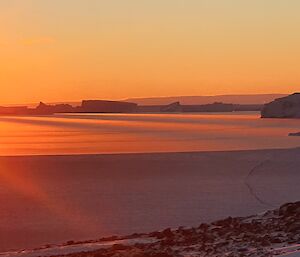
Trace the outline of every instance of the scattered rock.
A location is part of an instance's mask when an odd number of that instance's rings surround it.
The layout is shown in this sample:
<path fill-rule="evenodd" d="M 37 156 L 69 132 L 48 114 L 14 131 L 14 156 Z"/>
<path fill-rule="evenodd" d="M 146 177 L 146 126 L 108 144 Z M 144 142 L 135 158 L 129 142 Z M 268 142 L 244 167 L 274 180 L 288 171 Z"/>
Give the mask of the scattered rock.
<path fill-rule="evenodd" d="M 152 238 L 153 242 L 138 242 L 133 245 L 117 244 L 107 248 L 92 252 L 85 252 L 66 255 L 69 257 L 168 257 L 201 256 L 214 257 L 223 256 L 240 257 L 244 256 L 255 257 L 260 257 L 273 256 L 283 252 L 272 249 L 277 245 L 284 246 L 294 245 L 300 242 L 300 202 L 284 204 L 276 210 L 270 211 L 260 215 L 256 215 L 243 218 L 233 218 L 231 217 L 208 224 L 202 224 L 196 228 L 185 228 L 181 227 L 176 230 L 166 229 L 160 232 L 155 232 L 147 234 L 136 234 L 123 238 L 130 240 L 130 238 L 139 239 Z M 68 244 L 77 244 L 69 240 Z M 115 236 L 110 239 L 116 239 Z"/>

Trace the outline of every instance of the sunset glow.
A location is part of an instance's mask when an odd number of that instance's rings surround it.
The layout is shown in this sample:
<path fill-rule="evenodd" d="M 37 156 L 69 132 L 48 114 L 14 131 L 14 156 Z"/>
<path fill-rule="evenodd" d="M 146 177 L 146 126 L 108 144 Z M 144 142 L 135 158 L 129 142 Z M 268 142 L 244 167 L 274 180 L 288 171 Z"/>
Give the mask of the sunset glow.
<path fill-rule="evenodd" d="M 41 185 L 41 181 L 34 177 L 34 171 L 33 174 L 29 168 L 23 172 L 19 172 L 20 166 L 16 169 L 12 169 L 8 164 L 2 162 L 0 172 L 0 181 L 1 185 L 5 185 L 5 190 L 9 189 L 24 198 L 24 200 L 35 203 L 38 207 L 44 209 L 52 215 L 62 220 L 67 227 L 71 228 L 78 227 L 75 229 L 79 231 L 94 230 L 93 225 L 84 212 L 84 210 L 79 209 L 75 209 L 67 202 L 60 199 L 53 199 L 53 196 L 44 190 L 44 189 Z"/>
<path fill-rule="evenodd" d="M 0 257 L 120 257 L 247 256 L 252 257 L 281 256 L 300 256 L 300 186 L 300 32 L 300 0 L 23 0 L 0 0 Z"/>
<path fill-rule="evenodd" d="M 279 0 L 253 1 L 194 0 L 132 1 L 116 0 L 112 1 L 54 0 L 1 0 L 0 5 L 0 78 L 1 91 L 0 103 L 27 103 L 39 101 L 71 101 L 92 98 L 121 99 L 131 97 L 180 95 L 206 95 L 236 93 L 290 93 L 299 90 L 300 77 L 299 72 L 300 44 L 299 30 L 300 18 L 299 14 L 300 2 L 296 0 L 286 1 Z"/>

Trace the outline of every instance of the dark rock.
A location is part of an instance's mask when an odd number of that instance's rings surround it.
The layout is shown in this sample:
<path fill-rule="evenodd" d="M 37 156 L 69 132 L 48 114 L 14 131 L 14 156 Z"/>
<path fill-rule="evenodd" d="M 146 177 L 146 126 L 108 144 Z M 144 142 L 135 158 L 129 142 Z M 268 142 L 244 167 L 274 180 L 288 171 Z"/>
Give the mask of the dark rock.
<path fill-rule="evenodd" d="M 148 256 L 155 257 L 174 257 L 174 256 L 166 252 L 162 252 L 158 253 L 154 253 Z"/>
<path fill-rule="evenodd" d="M 279 238 L 274 238 L 269 241 L 273 244 L 282 243 L 282 240 Z"/>
<path fill-rule="evenodd" d="M 279 209 L 279 215 L 289 215 L 289 216 L 297 213 L 298 215 L 300 212 L 300 201 L 293 203 L 289 203 L 282 205 Z"/>
<path fill-rule="evenodd" d="M 170 228 L 166 229 L 165 230 L 161 232 L 162 236 L 167 238 L 175 236 L 174 235 L 174 234 Z"/>
<path fill-rule="evenodd" d="M 164 238 L 163 237 L 163 236 L 161 232 L 157 231 L 153 232 L 152 231 L 149 235 L 150 237 L 154 237 L 158 239 Z"/>
<path fill-rule="evenodd" d="M 209 225 L 205 223 L 202 223 L 198 228 L 201 230 L 206 231 L 209 227 Z"/>
<path fill-rule="evenodd" d="M 300 232 L 300 221 L 293 223 L 288 226 L 286 231 L 289 232 L 293 233 L 296 232 Z"/>
<path fill-rule="evenodd" d="M 245 252 L 249 250 L 246 248 L 239 248 L 238 251 L 241 252 Z"/>
<path fill-rule="evenodd" d="M 131 247 L 120 244 L 116 244 L 112 246 L 112 250 L 117 251 L 127 250 L 131 248 Z"/>

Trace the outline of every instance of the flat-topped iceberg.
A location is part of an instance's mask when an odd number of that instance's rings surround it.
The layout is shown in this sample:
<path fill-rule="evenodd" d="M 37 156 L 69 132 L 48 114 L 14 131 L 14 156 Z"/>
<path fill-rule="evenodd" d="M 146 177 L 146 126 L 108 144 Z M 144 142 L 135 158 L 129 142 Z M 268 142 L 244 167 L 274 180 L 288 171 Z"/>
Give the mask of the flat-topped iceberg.
<path fill-rule="evenodd" d="M 296 132 L 298 133 L 289 133 L 289 136 L 300 136 L 300 132 Z"/>

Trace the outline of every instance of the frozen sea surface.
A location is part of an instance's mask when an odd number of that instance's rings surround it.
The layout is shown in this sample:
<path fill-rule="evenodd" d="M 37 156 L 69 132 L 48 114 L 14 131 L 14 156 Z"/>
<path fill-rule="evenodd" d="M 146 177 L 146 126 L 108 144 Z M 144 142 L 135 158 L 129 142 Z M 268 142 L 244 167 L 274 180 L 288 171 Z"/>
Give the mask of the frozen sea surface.
<path fill-rule="evenodd" d="M 0 157 L 0 252 L 12 249 L 31 248 L 46 244 L 65 242 L 69 240 L 79 240 L 94 239 L 115 234 L 130 234 L 136 232 L 149 232 L 169 227 L 192 226 L 230 216 L 244 216 L 275 208 L 284 203 L 300 200 L 300 171 L 300 148 L 290 150 L 264 150 L 233 152 L 173 153 L 149 154 L 95 155 Z"/>
<path fill-rule="evenodd" d="M 205 114 L 104 114 L 60 115 L 45 117 L 0 117 L 0 155 L 38 155 L 112 153 L 155 152 L 209 151 L 278 148 L 287 148 L 300 146 L 300 137 L 288 137 L 288 133 L 299 132 L 300 126 L 300 119 L 260 119 L 258 113 L 217 113 Z"/>

